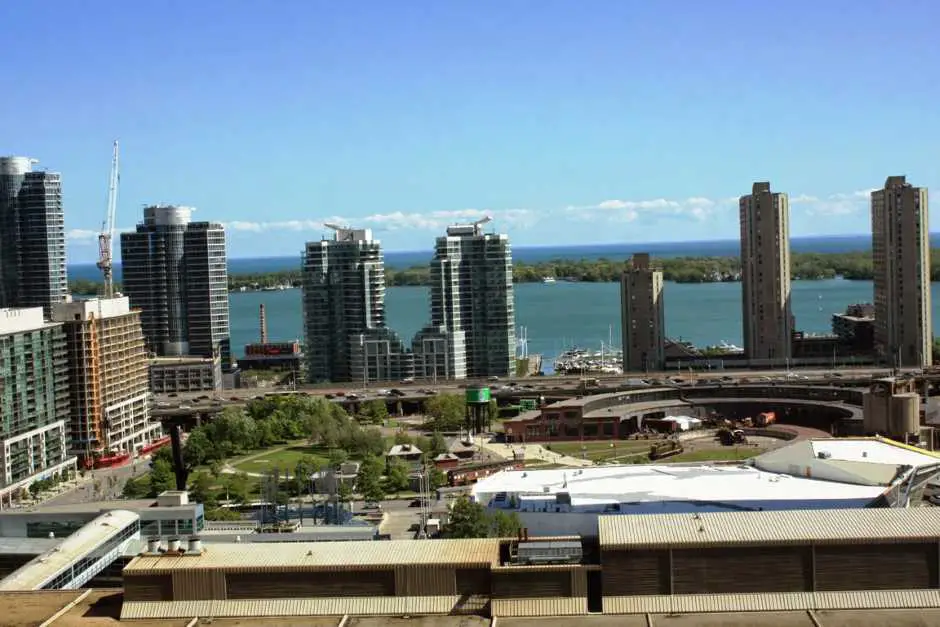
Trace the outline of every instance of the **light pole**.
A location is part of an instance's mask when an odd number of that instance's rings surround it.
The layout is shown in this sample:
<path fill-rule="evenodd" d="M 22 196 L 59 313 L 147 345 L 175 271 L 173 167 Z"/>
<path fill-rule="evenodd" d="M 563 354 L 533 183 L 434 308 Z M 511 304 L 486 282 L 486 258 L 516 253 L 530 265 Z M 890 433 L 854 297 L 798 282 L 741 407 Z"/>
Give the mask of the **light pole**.
<path fill-rule="evenodd" d="M 360 335 L 360 346 L 362 354 L 362 358 L 363 386 L 365 389 L 368 385 L 368 364 L 366 350 L 366 346 L 364 340 L 364 336 Z"/>

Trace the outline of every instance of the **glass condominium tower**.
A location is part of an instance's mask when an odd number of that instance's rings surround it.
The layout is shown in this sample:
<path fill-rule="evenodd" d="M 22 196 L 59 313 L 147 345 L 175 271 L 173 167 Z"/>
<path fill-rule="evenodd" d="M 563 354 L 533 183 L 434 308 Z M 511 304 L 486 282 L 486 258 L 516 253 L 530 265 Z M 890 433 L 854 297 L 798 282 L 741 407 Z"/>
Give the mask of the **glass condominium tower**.
<path fill-rule="evenodd" d="M 0 307 L 42 307 L 46 319 L 50 318 L 53 304 L 66 301 L 68 294 L 64 217 L 60 174 L 31 169 L 36 160 L 25 157 L 0 157 Z"/>
<path fill-rule="evenodd" d="M 221 223 L 191 221 L 193 208 L 178 206 L 152 206 L 144 209 L 144 221 L 136 226 L 136 232 L 121 234 L 121 251 L 124 294 L 129 297 L 131 306 L 142 310 L 141 320 L 148 351 L 160 357 L 194 356 L 211 358 L 221 356 L 223 370 L 231 370 L 229 303 L 225 231 Z"/>

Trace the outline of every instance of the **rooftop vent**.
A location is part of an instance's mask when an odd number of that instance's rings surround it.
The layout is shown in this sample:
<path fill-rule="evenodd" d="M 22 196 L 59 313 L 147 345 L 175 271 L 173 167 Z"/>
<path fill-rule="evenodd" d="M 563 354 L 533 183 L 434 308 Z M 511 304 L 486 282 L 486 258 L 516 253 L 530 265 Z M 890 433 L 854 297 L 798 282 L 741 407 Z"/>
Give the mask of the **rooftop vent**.
<path fill-rule="evenodd" d="M 180 540 L 177 538 L 173 538 L 168 541 L 167 548 L 167 552 L 177 552 L 180 547 Z"/>
<path fill-rule="evenodd" d="M 198 555 L 202 553 L 203 549 L 202 543 L 200 537 L 193 536 L 189 540 L 187 552 L 193 553 Z"/>
<path fill-rule="evenodd" d="M 819 451 L 817 455 L 818 460 L 819 459 L 829 459 L 833 456 L 832 455 L 829 451 Z"/>
<path fill-rule="evenodd" d="M 159 553 L 160 545 L 160 538 L 150 538 L 147 543 L 147 553 L 151 554 L 155 554 Z"/>

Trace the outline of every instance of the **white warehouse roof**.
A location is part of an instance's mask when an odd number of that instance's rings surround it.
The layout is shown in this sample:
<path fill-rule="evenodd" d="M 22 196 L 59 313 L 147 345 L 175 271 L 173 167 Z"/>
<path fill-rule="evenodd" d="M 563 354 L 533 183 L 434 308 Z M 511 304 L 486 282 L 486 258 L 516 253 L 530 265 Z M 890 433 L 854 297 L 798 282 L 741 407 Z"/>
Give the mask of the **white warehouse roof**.
<path fill-rule="evenodd" d="M 750 460 L 751 464 L 760 470 L 854 484 L 886 486 L 891 485 L 910 469 L 926 469 L 934 466 L 940 472 L 940 458 L 930 452 L 882 438 L 828 438 L 802 441 L 765 453 Z"/>
<path fill-rule="evenodd" d="M 630 511 L 629 504 L 644 504 L 647 512 L 650 504 L 661 503 L 663 513 L 677 510 L 670 503 L 697 504 L 716 509 L 788 509 L 832 506 L 840 501 L 847 506 L 858 506 L 877 498 L 886 490 L 879 486 L 851 485 L 763 471 L 749 466 L 687 466 L 650 464 L 543 470 L 505 471 L 489 476 L 474 485 L 473 494 L 479 502 L 488 503 L 499 493 L 513 495 L 519 503 L 554 500 L 558 494 L 569 494 L 572 508 L 588 511 L 611 504 L 627 504 L 621 511 Z"/>

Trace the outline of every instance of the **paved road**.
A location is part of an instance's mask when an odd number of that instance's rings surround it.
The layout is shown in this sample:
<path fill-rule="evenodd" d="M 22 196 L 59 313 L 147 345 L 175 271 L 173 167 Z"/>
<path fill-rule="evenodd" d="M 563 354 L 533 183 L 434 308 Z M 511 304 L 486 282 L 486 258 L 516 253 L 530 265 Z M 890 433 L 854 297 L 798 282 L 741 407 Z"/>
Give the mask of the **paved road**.
<path fill-rule="evenodd" d="M 753 383 L 771 380 L 797 382 L 807 379 L 822 379 L 836 372 L 842 377 L 833 377 L 833 381 L 841 379 L 865 378 L 891 374 L 890 370 L 866 367 L 862 368 L 844 368 L 836 370 L 825 368 L 793 368 L 789 372 L 784 369 L 768 370 L 712 370 L 691 372 L 675 371 L 644 373 L 634 373 L 614 376 L 588 377 L 597 380 L 602 386 L 625 385 L 629 380 L 696 382 L 738 381 L 745 379 Z M 391 389 L 398 389 L 410 396 L 421 396 L 425 390 L 433 390 L 439 393 L 459 393 L 468 383 L 459 384 L 451 383 L 434 385 L 426 382 L 411 384 L 392 383 L 380 384 L 371 384 L 367 387 L 357 384 L 340 385 L 329 387 L 303 387 L 296 392 L 314 395 L 355 393 L 369 398 L 382 397 L 384 392 Z M 271 394 L 282 394 L 293 390 L 269 387 L 226 390 L 219 393 L 195 392 L 154 395 L 157 405 L 174 406 L 183 405 L 206 406 L 218 401 L 225 403 L 245 401 Z M 529 386 L 533 392 L 550 389 L 573 389 L 578 387 L 581 376 L 546 376 L 511 379 L 516 386 Z M 493 387 L 507 385 L 508 381 L 488 382 Z"/>
<path fill-rule="evenodd" d="M 79 504 L 93 501 L 112 500 L 120 498 L 125 485 L 128 479 L 149 470 L 149 457 L 136 459 L 134 463 L 116 468 L 101 469 L 84 473 L 85 477 L 74 489 L 55 496 L 43 502 L 42 506 Z"/>

